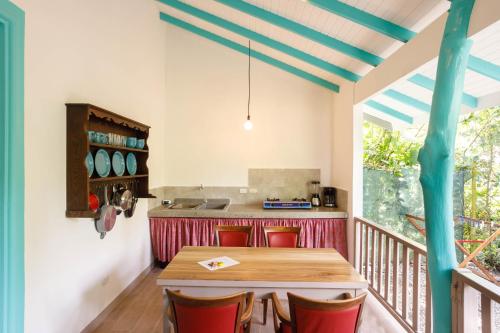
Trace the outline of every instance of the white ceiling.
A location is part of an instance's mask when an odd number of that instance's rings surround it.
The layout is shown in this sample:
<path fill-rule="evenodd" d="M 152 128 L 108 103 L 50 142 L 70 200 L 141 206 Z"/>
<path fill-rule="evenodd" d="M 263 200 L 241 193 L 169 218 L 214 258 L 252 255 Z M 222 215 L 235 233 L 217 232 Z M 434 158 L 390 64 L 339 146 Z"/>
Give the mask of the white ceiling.
<path fill-rule="evenodd" d="M 249 3 L 294 21 L 384 58 L 388 57 L 400 47 L 403 43 L 317 7 L 302 0 L 244 0 Z M 371 70 L 372 66 L 316 42 L 212 0 L 183 0 L 183 2 L 273 39 L 363 76 Z M 416 32 L 420 31 L 449 9 L 449 0 L 340 0 L 345 3 L 402 26 Z M 500 21 L 472 37 L 474 41 L 471 54 L 493 63 L 500 64 Z M 338 84 L 346 80 L 333 74 L 259 43 L 252 41 L 253 49 L 322 78 Z M 161 11 L 242 45 L 248 45 L 248 39 L 168 6 L 160 3 Z M 465 83 L 465 91 L 478 98 L 500 92 L 500 82 L 467 69 Z M 415 123 L 426 122 L 429 114 L 380 94 L 371 98 L 374 100 L 413 117 Z M 407 81 L 400 81 L 391 88 L 428 104 L 432 102 L 432 92 Z M 385 120 L 391 121 L 396 128 L 409 125 L 366 106 L 366 112 Z M 417 72 L 431 78 L 435 78 L 437 59 L 421 67 Z M 469 107 L 464 107 L 464 111 L 471 111 Z"/>
<path fill-rule="evenodd" d="M 302 24 L 364 50 L 385 58 L 399 48 L 403 43 L 321 9 L 302 0 L 247 0 L 247 2 Z M 212 0 L 183 0 L 183 2 L 261 34 L 284 43 L 329 62 L 363 76 L 371 70 L 372 66 L 356 59 L 282 28 L 274 25 Z M 426 26 L 449 8 L 449 2 L 444 0 L 359 0 L 345 2 L 358 8 L 392 21 L 415 31 L 419 31 Z M 243 45 L 247 45 L 247 39 L 219 28 L 205 21 L 196 19 L 189 15 L 165 5 L 160 5 L 161 11 L 182 19 L 199 27 L 221 35 Z M 274 58 L 286 62 L 292 58 L 280 52 L 274 52 L 272 48 L 253 42 L 259 50 L 267 54 L 273 53 Z M 325 78 L 330 78 L 334 83 L 343 80 L 320 69 L 319 76 Z"/>

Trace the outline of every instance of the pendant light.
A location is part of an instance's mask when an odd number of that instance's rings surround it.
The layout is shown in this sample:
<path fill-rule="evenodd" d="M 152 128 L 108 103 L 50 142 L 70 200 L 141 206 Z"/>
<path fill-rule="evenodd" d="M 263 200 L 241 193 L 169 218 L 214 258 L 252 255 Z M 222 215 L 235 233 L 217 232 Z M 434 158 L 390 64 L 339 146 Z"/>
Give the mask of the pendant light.
<path fill-rule="evenodd" d="M 244 129 L 248 131 L 250 131 L 253 127 L 253 125 L 250 118 L 250 100 L 251 92 L 250 87 L 251 89 L 250 72 L 250 63 L 251 65 L 250 52 L 251 48 L 250 47 L 250 39 L 248 42 L 248 94 L 247 113 L 247 119 L 244 124 Z"/>

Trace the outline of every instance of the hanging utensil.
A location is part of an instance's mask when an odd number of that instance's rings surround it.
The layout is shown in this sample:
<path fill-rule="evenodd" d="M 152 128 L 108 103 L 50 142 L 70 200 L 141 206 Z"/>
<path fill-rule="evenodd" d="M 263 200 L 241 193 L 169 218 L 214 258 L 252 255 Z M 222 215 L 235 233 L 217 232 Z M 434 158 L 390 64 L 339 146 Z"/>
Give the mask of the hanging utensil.
<path fill-rule="evenodd" d="M 106 184 L 104 187 L 104 199 L 105 203 L 103 205 L 100 210 L 100 218 L 95 220 L 95 225 L 96 229 L 100 234 L 100 238 L 102 239 L 105 237 L 106 233 L 110 231 L 114 226 L 116 219 L 117 212 L 114 206 L 110 205 L 108 197 L 108 188 Z"/>
<path fill-rule="evenodd" d="M 91 192 L 90 191 L 88 200 L 89 202 L 89 209 L 93 211 L 93 212 L 97 212 L 99 208 L 99 199 L 97 195 Z"/>
<path fill-rule="evenodd" d="M 131 191 L 121 184 L 114 186 L 113 187 L 114 194 L 113 197 L 113 201 L 112 199 L 114 206 L 115 206 L 119 208 L 123 211 L 129 210 L 132 204 L 133 196 L 133 195 Z"/>
<path fill-rule="evenodd" d="M 132 202 L 131 207 L 127 210 L 124 211 L 125 217 L 129 218 L 133 216 L 135 211 L 136 205 L 138 201 L 138 198 L 134 196 L 132 200 Z"/>

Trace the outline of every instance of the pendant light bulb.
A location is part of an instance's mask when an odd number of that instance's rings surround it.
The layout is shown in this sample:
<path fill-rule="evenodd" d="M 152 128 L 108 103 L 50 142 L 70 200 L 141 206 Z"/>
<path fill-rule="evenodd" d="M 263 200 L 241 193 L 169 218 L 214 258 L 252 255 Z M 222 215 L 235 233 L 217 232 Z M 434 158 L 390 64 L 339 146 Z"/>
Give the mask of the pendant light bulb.
<path fill-rule="evenodd" d="M 250 116 L 248 116 L 247 119 L 244 124 L 244 129 L 248 131 L 250 131 L 253 127 L 253 125 L 250 119 Z"/>

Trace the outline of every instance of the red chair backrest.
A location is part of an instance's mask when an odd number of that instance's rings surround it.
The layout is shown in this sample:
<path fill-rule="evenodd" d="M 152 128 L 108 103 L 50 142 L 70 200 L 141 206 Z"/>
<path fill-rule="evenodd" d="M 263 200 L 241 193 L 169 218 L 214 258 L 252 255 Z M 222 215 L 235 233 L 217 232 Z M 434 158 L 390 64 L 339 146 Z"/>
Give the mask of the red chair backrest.
<path fill-rule="evenodd" d="M 249 234 L 245 232 L 239 231 L 219 231 L 219 246 L 228 247 L 244 247 L 248 246 L 249 238 Z"/>
<path fill-rule="evenodd" d="M 224 247 L 245 247 L 250 246 L 250 241 L 253 229 L 253 226 L 216 225 L 215 227 L 216 245 Z"/>
<path fill-rule="evenodd" d="M 292 332 L 297 333 L 314 333 L 318 332 L 327 333 L 353 333 L 357 331 L 362 308 L 366 294 L 364 294 L 356 298 L 336 301 L 316 301 L 300 297 L 289 293 L 289 303 L 292 326 Z"/>
<path fill-rule="evenodd" d="M 245 293 L 219 298 L 194 298 L 180 294 L 180 293 L 167 290 L 170 304 L 172 311 L 173 322 L 176 333 L 197 333 L 201 332 L 208 333 L 239 333 L 241 328 L 241 319 L 242 309 L 244 302 Z"/>
<path fill-rule="evenodd" d="M 268 232 L 267 234 L 268 242 L 268 246 L 271 247 L 276 247 L 295 248 L 297 247 L 298 239 L 298 234 L 293 232 Z"/>
<path fill-rule="evenodd" d="M 177 327 L 177 333 L 197 333 L 201 332 L 212 333 L 234 333 L 235 331 L 236 320 L 238 311 L 238 304 L 232 304 L 215 307 L 194 307 L 179 304 L 174 305 Z"/>
<path fill-rule="evenodd" d="M 266 246 L 269 247 L 295 248 L 299 246 L 299 236 L 301 231 L 300 227 L 273 226 L 272 226 L 264 226 L 263 228 L 265 239 Z"/>

